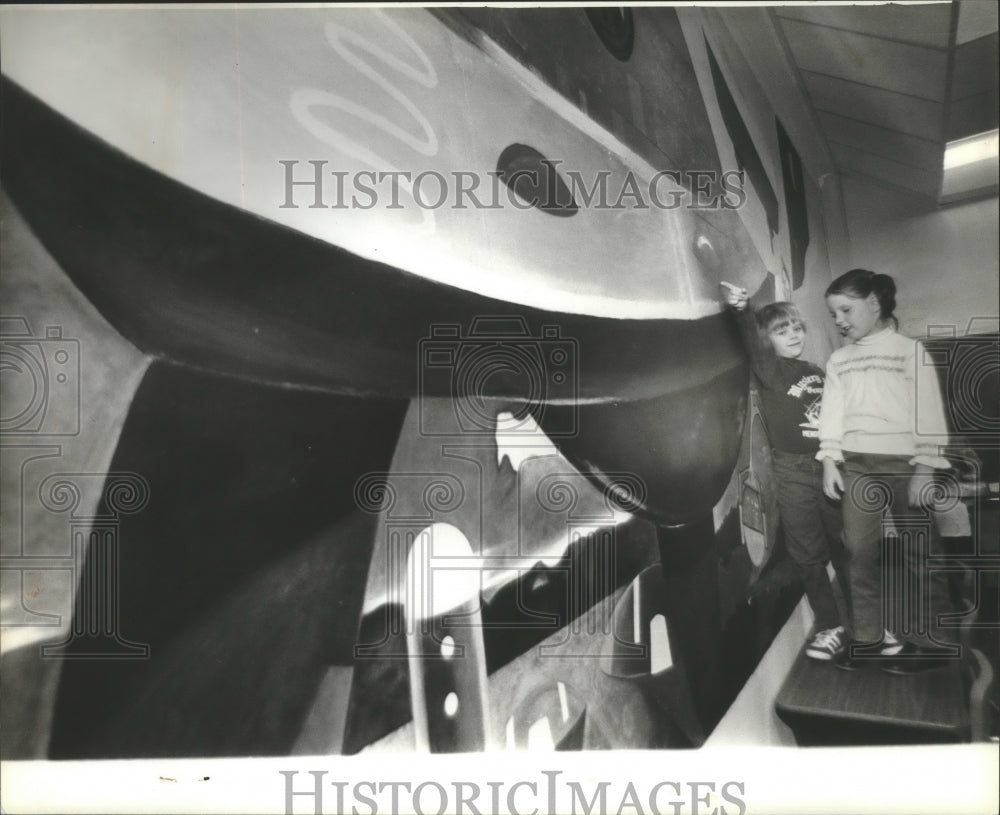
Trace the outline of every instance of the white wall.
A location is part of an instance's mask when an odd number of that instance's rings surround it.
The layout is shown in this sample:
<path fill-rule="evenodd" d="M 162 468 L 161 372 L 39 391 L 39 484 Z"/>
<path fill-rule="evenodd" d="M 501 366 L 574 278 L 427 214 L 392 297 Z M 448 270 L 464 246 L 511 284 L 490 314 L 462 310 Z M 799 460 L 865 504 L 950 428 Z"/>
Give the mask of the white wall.
<path fill-rule="evenodd" d="M 980 326 L 995 327 L 1000 311 L 1000 245 L 998 241 L 998 199 L 994 197 L 927 211 L 897 192 L 855 178 L 844 178 L 843 184 L 850 242 L 850 260 L 852 267 L 862 267 L 892 275 L 897 281 L 897 314 L 902 332 L 912 336 L 926 336 L 928 326 L 955 326 L 958 334 L 963 334 L 971 318 L 981 318 Z"/>

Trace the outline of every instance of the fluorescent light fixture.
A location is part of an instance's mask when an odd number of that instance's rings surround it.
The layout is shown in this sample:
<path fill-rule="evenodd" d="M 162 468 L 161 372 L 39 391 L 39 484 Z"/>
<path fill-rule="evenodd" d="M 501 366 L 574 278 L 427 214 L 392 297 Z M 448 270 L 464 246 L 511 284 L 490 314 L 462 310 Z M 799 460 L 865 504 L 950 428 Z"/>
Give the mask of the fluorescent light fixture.
<path fill-rule="evenodd" d="M 997 194 L 1000 171 L 1000 142 L 998 138 L 998 129 L 989 131 L 947 143 L 944 154 L 942 180 L 938 201 L 941 206 Z"/>
<path fill-rule="evenodd" d="M 943 168 L 948 170 L 996 157 L 1000 151 L 1000 139 L 998 139 L 998 129 L 989 131 L 946 143 Z"/>

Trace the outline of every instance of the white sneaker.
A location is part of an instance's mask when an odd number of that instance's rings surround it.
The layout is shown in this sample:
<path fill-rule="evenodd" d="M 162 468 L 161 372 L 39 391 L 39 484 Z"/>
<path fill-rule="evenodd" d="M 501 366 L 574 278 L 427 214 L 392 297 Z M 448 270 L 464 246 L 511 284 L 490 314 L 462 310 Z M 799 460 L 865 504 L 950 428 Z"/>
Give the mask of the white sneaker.
<path fill-rule="evenodd" d="M 806 650 L 806 655 L 813 659 L 827 661 L 834 659 L 844 648 L 843 640 L 844 630 L 843 626 L 821 631 L 816 634 Z"/>
<path fill-rule="evenodd" d="M 890 631 L 884 629 L 884 634 L 879 651 L 880 656 L 896 656 L 903 648 L 903 643 Z"/>

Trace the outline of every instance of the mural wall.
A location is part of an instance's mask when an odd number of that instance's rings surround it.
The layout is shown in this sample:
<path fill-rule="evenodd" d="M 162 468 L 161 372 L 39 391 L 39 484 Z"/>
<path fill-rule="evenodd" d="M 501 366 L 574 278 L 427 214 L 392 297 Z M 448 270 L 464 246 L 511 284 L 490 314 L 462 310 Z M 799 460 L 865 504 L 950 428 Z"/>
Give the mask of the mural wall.
<path fill-rule="evenodd" d="M 829 277 L 818 191 L 725 33 L 675 9 L 244 10 L 68 13 L 43 26 L 30 12 L 4 13 L 4 229 L 4 318 L 34 317 L 24 336 L 5 331 L 5 355 L 110 332 L 125 364 L 108 366 L 84 356 L 76 395 L 89 401 L 74 446 L 58 447 L 51 473 L 77 484 L 87 466 L 103 483 L 72 508 L 48 497 L 18 451 L 58 441 L 30 410 L 4 415 L 4 502 L 17 498 L 20 529 L 4 537 L 4 574 L 20 603 L 4 607 L 4 683 L 17 689 L 3 708 L 5 756 L 74 758 L 517 748 L 698 747 L 712 731 L 802 594 L 783 564 L 768 443 L 733 322 L 720 303 L 721 280 L 748 287 L 756 304 L 790 297 L 810 316 L 810 358 L 821 362 L 830 348 L 820 294 Z M 495 182 L 501 205 L 422 207 L 418 173 Z M 342 207 L 331 201 L 336 183 L 411 170 L 411 176 Z M 96 25 L 109 32 L 101 59 L 80 56 Z M 241 87 L 232 87 L 233 22 L 241 32 Z M 24 367 L 5 368 L 4 396 L 26 383 Z M 82 303 L 76 313 L 54 305 L 60 287 Z M 59 620 L 20 636 L 33 613 Z M 37 315 L 64 332 L 39 338 Z M 40 564 L 63 577 L 39 582 Z M 114 382 L 116 399 L 93 383 Z"/>

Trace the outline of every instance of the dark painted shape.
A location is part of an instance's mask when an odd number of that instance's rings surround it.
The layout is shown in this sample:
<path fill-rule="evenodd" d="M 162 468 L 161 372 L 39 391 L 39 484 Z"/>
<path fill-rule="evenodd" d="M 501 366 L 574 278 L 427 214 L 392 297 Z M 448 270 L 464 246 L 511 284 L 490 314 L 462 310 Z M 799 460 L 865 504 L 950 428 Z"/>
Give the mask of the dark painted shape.
<path fill-rule="evenodd" d="M 553 162 L 534 148 L 521 144 L 511 144 L 502 151 L 498 159 L 496 170 L 501 181 L 523 201 L 548 214 L 560 217 L 571 217 L 579 211 L 569 188 L 559 174 Z"/>
<path fill-rule="evenodd" d="M 481 608 L 488 672 L 492 674 L 560 630 L 655 561 L 656 554 L 648 544 L 648 525 L 635 519 L 615 529 L 614 545 L 609 552 L 603 536 L 595 533 L 571 545 L 562 559 L 552 567 L 538 564 L 498 590 Z M 358 643 L 366 647 L 366 658 L 356 659 L 343 752 L 353 754 L 408 722 L 411 716 L 405 633 L 402 608 L 397 604 L 384 604 L 361 619 Z M 592 580 L 597 562 L 607 563 L 610 556 L 614 568 L 598 570 L 612 580 L 600 584 Z"/>
<path fill-rule="evenodd" d="M 716 544 L 711 515 L 699 522 L 681 527 L 659 527 L 658 534 L 666 591 L 667 616 L 675 658 L 685 666 L 695 711 L 706 733 L 710 733 L 720 721 L 787 620 L 802 595 L 801 585 L 784 583 L 760 596 L 751 592 L 749 582 L 752 567 L 745 547 L 731 548 L 726 542 L 737 535 L 735 513 L 727 534 L 723 528 Z M 766 576 L 779 567 L 773 557 L 765 567 L 760 580 L 771 580 Z"/>
<path fill-rule="evenodd" d="M 801 584 L 771 577 L 789 562 L 781 549 L 763 569 L 761 593 L 751 595 L 749 583 L 752 567 L 744 547 L 739 543 L 738 518 L 735 510 L 716 538 L 710 515 L 697 524 L 657 529 L 664 580 L 663 602 L 675 664 L 683 665 L 683 683 L 663 688 L 665 709 L 657 712 L 657 747 L 677 749 L 696 746 L 688 732 L 674 721 L 670 708 L 681 696 L 691 706 L 704 733 L 711 732 L 738 694 L 802 596 Z M 579 582 L 579 571 L 594 562 L 597 539 L 593 536 L 572 547 L 565 561 L 551 568 L 539 566 L 500 590 L 482 609 L 489 673 L 494 672 L 568 624 L 567 597 L 578 597 L 577 613 L 600 600 L 595 583 Z M 344 751 L 352 754 L 410 721 L 408 676 L 403 632 L 380 645 L 380 653 L 357 663 Z M 629 535 L 643 522 L 635 521 L 617 529 L 615 550 L 615 588 L 625 585 L 656 558 Z M 384 606 L 363 618 L 359 642 L 375 642 L 382 638 L 393 614 L 401 615 L 400 609 Z M 597 720 L 617 718 L 605 708 L 587 711 Z M 545 578 L 541 588 L 533 590 L 537 579 Z"/>
<path fill-rule="evenodd" d="M 777 138 L 782 170 L 785 202 L 791 251 L 793 289 L 801 288 L 805 275 L 805 258 L 810 239 L 808 221 L 807 197 L 801 161 L 799 156 L 780 120 L 776 116 Z"/>
<path fill-rule="evenodd" d="M 113 326 L 144 351 L 195 367 L 248 379 L 353 394 L 412 397 L 420 391 L 424 346 L 435 328 L 448 327 L 457 346 L 479 343 L 466 335 L 481 315 L 500 315 L 518 320 L 541 349 L 552 329 L 573 343 L 577 381 L 559 387 L 557 395 L 618 400 L 580 410 L 580 436 L 564 433 L 568 457 L 591 471 L 636 473 L 647 485 L 648 505 L 664 518 L 684 520 L 697 484 L 700 507 L 714 503 L 734 467 L 746 390 L 745 356 L 728 313 L 695 320 L 619 320 L 530 309 L 452 288 L 379 264 L 210 199 L 121 155 L 4 79 L 2 148 L 4 184 L 47 250 Z M 484 396 L 523 396 L 524 370 L 500 368 L 484 385 Z M 549 431 L 567 415 L 564 409 L 546 407 L 540 423 Z M 683 409 L 693 421 L 661 416 L 660 411 Z M 454 381 L 446 376 L 437 395 L 453 395 Z M 509 341 L 523 347 L 523 334 Z"/>
<path fill-rule="evenodd" d="M 749 298 L 749 304 L 753 309 L 758 310 L 764 306 L 774 302 L 776 298 L 776 293 L 775 278 L 773 273 L 769 272 L 764 277 L 758 289 Z"/>
<path fill-rule="evenodd" d="M 634 43 L 634 22 L 631 9 L 624 7 L 599 7 L 585 9 L 588 18 L 601 41 L 612 55 L 620 61 L 628 61 L 632 54 Z"/>
<path fill-rule="evenodd" d="M 727 84 L 712 50 L 706 39 L 706 45 L 714 87 L 724 123 L 735 150 L 738 168 L 746 171 L 757 192 L 765 211 L 771 240 L 779 232 L 779 207 L 776 195 L 765 170 L 759 154 Z"/>
<path fill-rule="evenodd" d="M 388 468 L 407 405 L 406 401 L 355 398 L 264 387 L 154 361 L 137 392 L 110 469 L 138 473 L 149 483 L 149 505 L 119 521 L 120 561 L 118 581 L 121 635 L 152 647 L 147 660 L 67 660 L 63 667 L 51 738 L 52 758 L 177 755 L 275 755 L 289 752 L 327 664 L 351 664 L 376 522 L 354 506 L 354 484 L 363 474 Z"/>
<path fill-rule="evenodd" d="M 642 692 L 660 714 L 657 747 L 685 746 L 698 748 L 704 743 L 706 734 L 694 712 L 690 692 L 690 681 L 679 654 L 671 647 L 671 666 L 653 670 L 650 623 L 659 614 L 666 621 L 668 642 L 675 642 L 677 631 L 671 631 L 670 618 L 666 604 L 667 593 L 661 564 L 655 564 L 641 572 L 618 598 L 612 619 L 613 641 L 606 643 L 606 652 L 610 658 L 602 662 L 600 669 L 620 682 L 632 684 Z M 636 635 L 637 620 L 643 633 Z"/>
<path fill-rule="evenodd" d="M 454 32 L 475 45 L 486 35 L 583 112 L 657 167 L 665 161 L 669 167 L 718 172 L 722 170 L 708 114 L 675 7 L 649 6 L 634 10 L 643 46 L 633 60 L 616 65 L 598 57 L 592 23 L 570 6 L 539 8 L 493 8 L 468 6 L 430 9 L 431 13 Z M 641 88 L 644 123 L 629 116 L 631 79 Z M 695 180 L 687 173 L 679 173 L 680 183 L 689 187 Z M 721 191 L 713 184 L 712 196 Z M 621 127 L 626 120 L 635 126 Z M 659 121 L 651 126 L 651 115 Z"/>
<path fill-rule="evenodd" d="M 486 749 L 489 730 L 489 698 L 485 686 L 485 655 L 481 625 L 475 615 L 478 608 L 478 598 L 469 600 L 452 614 L 430 620 L 410 621 L 411 630 L 407 637 L 408 648 L 413 656 L 408 665 L 409 682 L 411 691 L 411 710 L 423 710 L 424 729 L 414 725 L 415 742 L 419 750 L 434 753 L 482 752 Z M 455 653 L 449 656 L 442 653 L 446 638 L 451 638 Z M 453 695 L 458 705 L 450 711 L 448 697 Z"/>
<path fill-rule="evenodd" d="M 719 582 L 715 554 L 711 542 L 714 536 L 713 518 L 709 515 L 698 523 L 679 527 L 661 526 L 657 532 L 666 591 L 666 613 L 672 636 L 671 647 L 676 659 L 684 665 L 691 684 L 691 696 L 695 711 L 706 732 L 711 732 L 723 713 L 722 681 L 723 655 L 718 649 L 721 633 L 721 623 L 719 611 Z"/>
<path fill-rule="evenodd" d="M 546 404 L 544 412 L 537 417 L 542 428 L 568 426 L 567 411 L 576 410 L 576 434 L 553 438 L 561 451 L 581 472 L 593 476 L 600 485 L 607 484 L 606 472 L 633 473 L 639 477 L 648 497 L 635 501 L 637 514 L 658 522 L 676 524 L 708 514 L 728 485 L 739 450 L 747 406 L 748 375 L 745 370 L 735 369 L 706 384 L 653 398 L 566 407 Z M 736 401 L 716 399 L 718 393 L 738 394 Z M 620 461 L 620 470 L 612 470 L 598 462 Z"/>
<path fill-rule="evenodd" d="M 555 746 L 556 751 L 576 751 L 582 749 L 584 736 L 586 725 L 586 709 L 583 709 L 576 717 L 571 720 L 571 725 L 561 735 L 557 735 Z"/>

